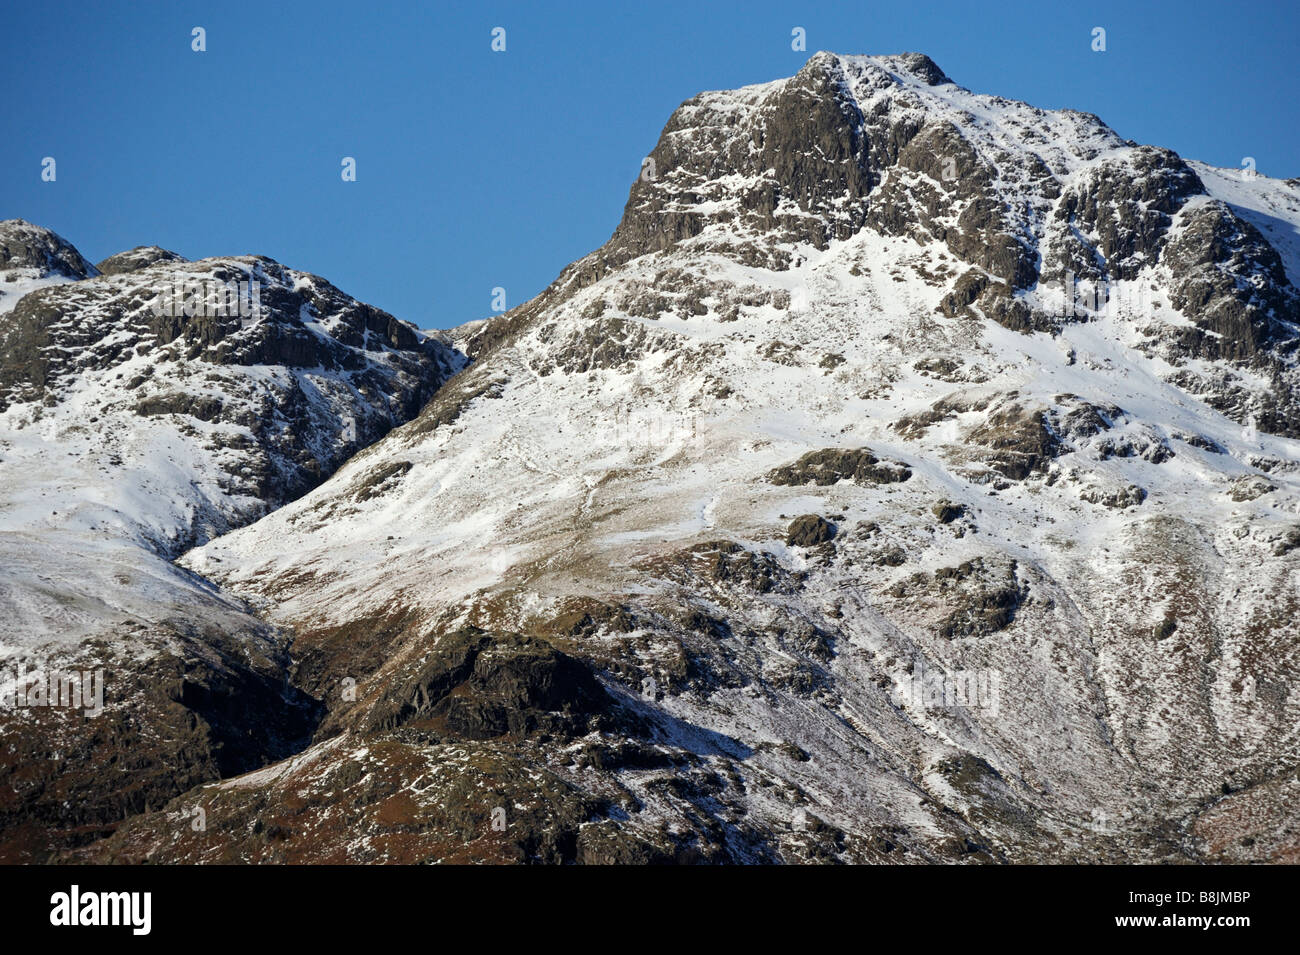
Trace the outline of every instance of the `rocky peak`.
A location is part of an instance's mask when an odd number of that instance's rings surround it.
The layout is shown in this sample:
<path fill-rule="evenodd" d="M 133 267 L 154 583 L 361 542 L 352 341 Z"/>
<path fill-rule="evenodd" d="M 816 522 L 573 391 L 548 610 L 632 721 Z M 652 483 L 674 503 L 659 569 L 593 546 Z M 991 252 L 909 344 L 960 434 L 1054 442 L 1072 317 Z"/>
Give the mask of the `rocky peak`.
<path fill-rule="evenodd" d="M 761 240 L 771 238 L 823 247 L 832 238 L 846 238 L 863 226 L 864 202 L 900 144 L 917 132 L 910 123 L 872 135 L 842 58 L 819 52 L 791 79 L 724 92 L 705 92 L 683 103 L 670 118 L 631 191 L 621 223 L 604 251 L 614 264 L 640 254 L 662 250 L 706 232 L 712 226 L 735 226 L 741 236 L 719 237 L 715 242 L 743 260 L 782 267 L 789 257 Z M 891 74 L 873 65 L 873 79 L 882 86 L 898 83 Z"/>
<path fill-rule="evenodd" d="M 867 58 L 879 66 L 892 72 L 899 77 L 916 80 L 928 86 L 939 86 L 953 82 L 928 55 L 917 52 L 908 52 L 896 55 Z M 818 56 L 828 56 L 840 59 L 832 54 L 819 53 Z"/>
<path fill-rule="evenodd" d="M 88 262 L 71 243 L 52 231 L 21 219 L 0 220 L 0 274 L 23 270 L 28 278 L 65 277 L 71 279 L 81 279 L 98 274 L 97 269 Z"/>
<path fill-rule="evenodd" d="M 177 253 L 154 246 L 140 246 L 118 253 L 105 259 L 96 265 L 96 269 L 103 275 L 112 275 L 135 271 L 160 263 L 171 262 L 188 262 L 185 258 Z"/>
<path fill-rule="evenodd" d="M 926 55 L 848 56 L 819 52 L 790 78 L 730 91 L 702 92 L 675 109 L 630 191 L 622 220 L 605 246 L 573 266 L 540 300 L 476 332 L 470 350 L 508 338 L 547 308 L 642 255 L 718 255 L 744 266 L 788 271 L 865 231 L 942 249 L 959 263 L 936 310 L 950 317 L 987 318 L 1015 331 L 1059 333 L 1063 323 L 1094 320 L 1117 287 L 1143 288 L 1143 303 L 1122 313 L 1149 350 L 1174 363 L 1227 359 L 1279 382 L 1294 373 L 1288 358 L 1300 324 L 1299 261 L 1288 262 L 1261 229 L 1279 220 L 1250 203 L 1276 203 L 1269 180 L 1260 176 L 1245 204 L 1209 192 L 1200 175 L 1176 152 L 1123 139 L 1093 114 L 1071 110 L 1050 111 L 957 87 Z M 1285 434 L 1300 433 L 1285 385 L 1250 413 L 1242 396 L 1217 402 L 1228 413 L 1268 420 Z M 1181 384 L 1201 394 L 1215 388 L 1189 370 Z M 1178 315 L 1164 315 L 1160 301 L 1169 301 Z M 1076 307 L 1088 295 L 1092 306 Z"/>
<path fill-rule="evenodd" d="M 933 220 L 968 213 L 949 243 L 983 268 L 980 252 L 989 244 L 1032 246 L 1034 227 L 1060 193 L 1060 177 L 1123 142 L 1094 116 L 1078 113 L 1050 113 L 996 97 L 978 96 L 956 86 L 930 58 L 917 52 L 888 56 L 844 56 L 819 51 L 790 79 L 730 91 L 702 93 L 682 104 L 670 118 L 631 192 L 621 223 L 602 254 L 612 264 L 692 240 L 712 250 L 727 250 L 741 261 L 785 267 L 791 253 L 775 246 L 805 243 L 823 249 L 830 240 L 846 238 L 868 224 L 885 233 L 936 232 Z M 995 269 L 1003 279 L 1025 288 L 1034 279 L 1032 247 L 1020 261 Z M 880 194 L 891 177 L 902 180 Z"/>
<path fill-rule="evenodd" d="M 196 470 L 213 482 L 178 520 L 169 517 L 158 534 L 164 548 L 176 547 L 250 519 L 303 493 L 361 448 L 413 417 L 438 387 L 460 367 L 463 359 L 450 347 L 381 310 L 353 299 L 319 276 L 295 271 L 263 256 L 221 257 L 189 262 L 158 248 L 139 248 L 105 262 L 115 271 L 81 281 L 34 288 L 0 319 L 0 413 L 15 430 L 56 426 L 67 417 L 88 418 L 103 447 L 114 445 L 122 434 L 149 428 L 181 436 Z M 135 462 L 124 452 L 114 457 L 119 466 L 148 466 L 148 453 Z M 204 514 L 202 527 L 189 526 L 193 513 Z"/>

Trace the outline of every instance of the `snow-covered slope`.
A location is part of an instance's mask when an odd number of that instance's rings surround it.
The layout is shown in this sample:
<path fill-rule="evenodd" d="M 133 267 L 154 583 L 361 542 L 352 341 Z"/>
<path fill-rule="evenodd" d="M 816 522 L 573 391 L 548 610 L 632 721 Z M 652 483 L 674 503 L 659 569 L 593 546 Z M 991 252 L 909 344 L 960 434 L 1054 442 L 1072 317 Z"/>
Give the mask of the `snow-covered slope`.
<path fill-rule="evenodd" d="M 288 762 L 193 791 L 88 849 L 87 858 L 176 860 L 989 861 L 1294 859 L 1300 596 L 1300 420 L 1296 405 L 1300 198 L 1293 181 L 1242 178 L 1126 141 L 1090 114 L 1048 111 L 960 89 L 924 56 L 844 57 L 819 52 L 792 79 L 692 98 L 672 115 L 609 243 L 571 266 L 535 301 L 449 336 L 475 359 L 408 423 L 352 458 L 330 480 L 269 516 L 186 553 L 179 562 L 294 632 L 294 686 L 326 708 L 312 745 Z M 192 836 L 180 822 L 195 805 L 226 821 L 222 835 Z"/>

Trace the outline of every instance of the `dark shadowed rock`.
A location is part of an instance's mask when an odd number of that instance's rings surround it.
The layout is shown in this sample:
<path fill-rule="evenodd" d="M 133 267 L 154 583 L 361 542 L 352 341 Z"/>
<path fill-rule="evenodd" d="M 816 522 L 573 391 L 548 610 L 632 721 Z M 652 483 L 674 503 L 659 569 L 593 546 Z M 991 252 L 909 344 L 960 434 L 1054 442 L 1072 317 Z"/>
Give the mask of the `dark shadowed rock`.
<path fill-rule="evenodd" d="M 1051 265 L 1044 276 L 1052 281 L 1063 282 L 1068 271 L 1078 278 L 1133 280 L 1142 268 L 1158 262 L 1172 216 L 1190 196 L 1205 194 L 1202 182 L 1183 160 L 1170 150 L 1141 146 L 1126 157 L 1098 165 L 1065 193 L 1057 207 L 1054 218 L 1061 228 L 1050 256 Z"/>
<path fill-rule="evenodd" d="M 1192 357 L 1212 359 L 1250 360 L 1263 349 L 1294 338 L 1296 322 L 1300 322 L 1300 295 L 1288 281 L 1278 253 L 1255 227 L 1236 215 L 1225 203 L 1213 200 L 1192 212 L 1183 230 L 1167 244 L 1161 261 L 1172 270 L 1171 303 L 1195 322 L 1195 327 L 1179 331 L 1179 347 Z"/>
<path fill-rule="evenodd" d="M 811 547 L 831 541 L 836 535 L 836 526 L 820 516 L 810 514 L 798 517 L 792 521 L 788 528 L 786 543 L 790 546 Z"/>
<path fill-rule="evenodd" d="M 1045 471 L 1049 460 L 1061 451 L 1060 439 L 1051 427 L 1045 409 L 1028 407 L 1018 403 L 1012 403 L 991 413 L 984 424 L 972 430 L 969 439 L 992 450 L 989 460 L 992 467 L 1009 478 L 1021 480 L 1033 473 Z"/>
<path fill-rule="evenodd" d="M 902 482 L 910 478 L 912 472 L 904 464 L 880 460 L 866 448 L 849 449 L 829 448 L 806 453 L 793 463 L 775 469 L 767 476 L 770 482 L 777 485 L 809 485 L 830 486 L 842 480 L 850 480 L 860 484 L 882 484 Z"/>
<path fill-rule="evenodd" d="M 939 524 L 949 524 L 965 514 L 965 505 L 946 500 L 937 503 L 932 508 L 932 512 Z"/>
<path fill-rule="evenodd" d="M 486 632 L 470 627 L 440 636 L 424 663 L 397 688 L 385 693 L 371 710 L 366 722 L 368 729 L 387 729 L 419 723 L 451 735 L 471 739 L 487 739 L 507 734 L 525 735 L 540 731 L 580 735 L 586 731 L 589 719 L 609 709 L 611 700 L 584 664 L 557 650 L 544 640 L 513 634 Z"/>

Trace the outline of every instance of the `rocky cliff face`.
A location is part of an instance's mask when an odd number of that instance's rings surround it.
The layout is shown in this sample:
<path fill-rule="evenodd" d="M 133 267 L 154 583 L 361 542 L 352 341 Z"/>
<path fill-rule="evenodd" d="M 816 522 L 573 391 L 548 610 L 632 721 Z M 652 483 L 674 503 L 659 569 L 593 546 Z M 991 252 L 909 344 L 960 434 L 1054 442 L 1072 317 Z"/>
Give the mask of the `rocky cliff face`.
<path fill-rule="evenodd" d="M 1300 298 L 1281 256 L 1264 231 L 1286 230 L 1297 209 L 1294 188 L 1271 179 L 1230 184 L 1220 172 L 1213 197 L 1193 167 L 1171 151 L 1124 141 L 1095 116 L 1069 111 L 1051 112 L 958 88 L 926 56 L 845 57 L 819 52 L 793 79 L 740 90 L 700 94 L 674 112 L 632 191 L 622 220 L 608 244 L 568 270 L 551 294 L 576 289 L 636 257 L 676 248 L 713 252 L 740 263 L 786 272 L 803 260 L 802 245 L 821 250 L 862 230 L 944 248 L 956 261 L 939 308 L 945 315 L 980 315 L 1020 332 L 1054 331 L 1064 323 L 1088 317 L 1126 296 L 1135 300 L 1142 350 L 1175 365 L 1177 381 L 1238 421 L 1291 437 L 1300 436 L 1294 359 Z M 1231 363 L 1230 377 L 1265 378 L 1272 384 L 1247 394 L 1232 382 L 1199 373 L 1201 359 Z M 480 333 L 486 343 L 504 330 L 499 324 Z"/>
<path fill-rule="evenodd" d="M 1226 172 L 1124 140 L 1090 114 L 1047 111 L 958 88 L 925 56 L 845 57 L 819 53 L 792 79 L 689 99 L 671 117 L 609 243 L 568 268 L 537 300 L 449 336 L 474 359 L 407 422 L 349 460 L 310 494 L 183 554 L 178 565 L 293 640 L 284 672 L 310 716 L 294 756 L 236 778 L 207 782 L 89 837 L 72 858 L 119 861 L 916 862 L 1293 860 L 1299 660 L 1300 460 L 1295 402 L 1300 200 L 1293 183 Z"/>

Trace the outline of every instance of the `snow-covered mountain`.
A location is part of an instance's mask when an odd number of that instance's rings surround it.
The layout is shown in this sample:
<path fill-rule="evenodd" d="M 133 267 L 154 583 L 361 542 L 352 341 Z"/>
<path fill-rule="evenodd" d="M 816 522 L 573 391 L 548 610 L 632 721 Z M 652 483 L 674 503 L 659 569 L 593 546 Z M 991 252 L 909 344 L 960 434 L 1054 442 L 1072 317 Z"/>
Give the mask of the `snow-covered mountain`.
<path fill-rule="evenodd" d="M 209 583 L 171 563 L 184 550 L 251 521 L 316 485 L 356 451 L 410 418 L 463 361 L 461 355 L 387 314 L 351 299 L 322 279 L 259 257 L 218 258 L 192 263 L 161 249 L 134 249 L 92 267 L 58 235 L 20 221 L 0 222 L 0 243 L 15 268 L 6 275 L 13 297 L 0 319 L 0 658 L 5 666 L 0 682 L 12 686 L 18 667 L 113 668 L 119 702 L 98 719 L 139 719 L 151 735 L 145 696 L 171 692 L 143 671 L 176 666 L 205 675 L 214 666 L 236 685 L 255 671 L 274 684 L 270 705 L 281 708 L 285 638 Z M 9 748 L 13 759 L 29 760 L 55 741 L 30 733 L 30 745 Z M 0 714 L 16 736 L 24 720 L 60 717 L 12 708 Z M 113 790 L 100 774 L 85 782 L 89 790 Z M 250 720 L 259 718 L 254 692 L 246 701 Z M 15 815 L 30 807 L 19 793 Z M 229 765 L 249 766 L 243 754 Z M 235 298 L 217 302 L 228 287 Z"/>
<path fill-rule="evenodd" d="M 177 564 L 293 639 L 289 686 L 320 708 L 302 751 L 253 773 L 206 784 L 125 823 L 77 857 L 121 861 L 838 861 L 1295 860 L 1300 654 L 1300 408 L 1296 405 L 1300 322 L 1300 183 L 1219 170 L 1123 139 L 1091 114 L 1047 111 L 956 87 L 929 58 L 818 55 L 791 79 L 689 99 L 670 118 L 611 238 L 530 303 L 448 335 L 472 360 L 408 422 L 348 459 L 331 478 L 281 508 L 185 552 Z"/>

